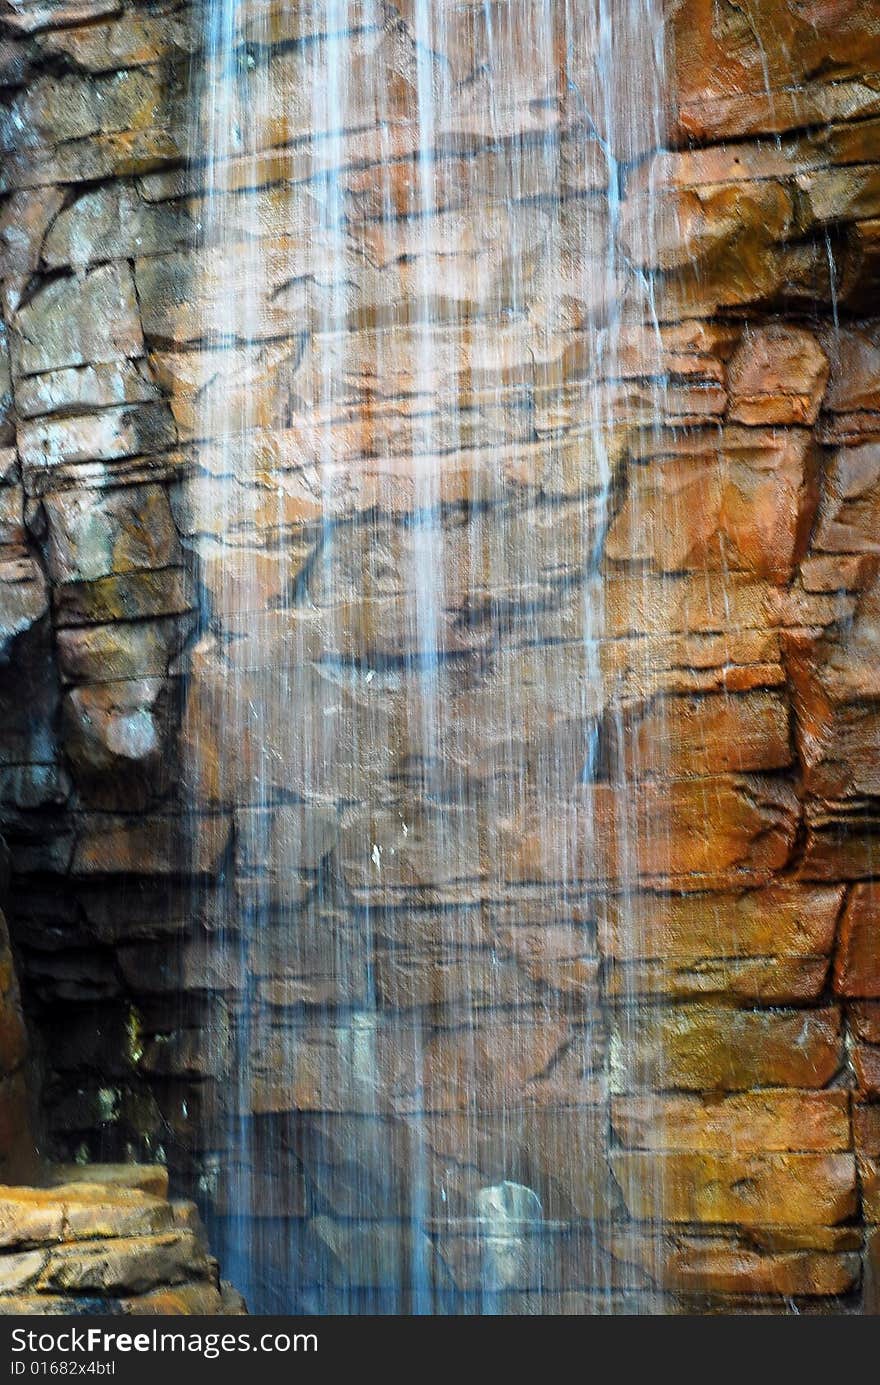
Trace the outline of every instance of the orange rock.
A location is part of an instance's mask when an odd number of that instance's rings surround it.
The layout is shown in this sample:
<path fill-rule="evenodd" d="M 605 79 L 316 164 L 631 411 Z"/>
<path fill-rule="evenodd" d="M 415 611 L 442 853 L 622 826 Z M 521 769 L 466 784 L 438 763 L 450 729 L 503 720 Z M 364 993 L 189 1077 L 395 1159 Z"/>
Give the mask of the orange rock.
<path fill-rule="evenodd" d="M 856 1102 L 853 1107 L 853 1135 L 858 1164 L 861 1186 L 863 1213 L 870 1223 L 880 1222 L 880 1105 Z"/>
<path fill-rule="evenodd" d="M 692 457 L 660 458 L 647 467 L 631 467 L 625 503 L 611 526 L 605 546 L 606 557 L 615 562 L 648 561 L 653 570 L 663 572 L 740 570 L 785 582 L 804 548 L 818 500 L 816 453 L 809 435 L 800 431 L 778 435 L 728 427 L 719 438 L 700 434 L 691 445 Z"/>
<path fill-rule="evenodd" d="M 599 909 L 599 938 L 602 955 L 623 960 L 639 957 L 660 960 L 761 956 L 814 957 L 830 954 L 844 892 L 843 887 L 813 888 L 786 882 L 736 895 L 720 893 L 684 894 L 644 894 L 601 901 Z"/>
<path fill-rule="evenodd" d="M 835 990 L 840 994 L 848 996 L 880 997 L 880 887 L 872 884 L 861 884 L 854 887 L 849 897 L 840 925 L 840 934 L 835 958 L 834 975 Z"/>
<path fill-rule="evenodd" d="M 880 63 L 880 28 L 871 16 L 866 16 L 859 0 L 809 0 L 795 9 L 779 0 L 767 0 L 758 8 L 745 11 L 731 0 L 680 0 L 673 13 L 678 116 L 682 134 L 714 142 L 726 136 L 803 127 L 812 102 L 819 100 L 812 87 L 854 76 L 875 71 Z"/>
<path fill-rule="evenodd" d="M 843 1057 L 840 1011 L 834 1008 L 810 1009 L 741 1010 L 730 1007 L 696 1004 L 649 1008 L 629 1025 L 619 1018 L 612 1042 L 612 1090 L 675 1089 L 710 1092 L 740 1091 L 755 1087 L 823 1087 L 835 1076 Z"/>
<path fill-rule="evenodd" d="M 789 709 L 785 697 L 774 692 L 757 691 L 740 695 L 726 694 L 703 697 L 668 697 L 656 700 L 647 710 L 624 721 L 621 759 L 627 779 L 655 776 L 671 777 L 781 768 L 792 762 L 789 740 Z"/>
<path fill-rule="evenodd" d="M 829 374 L 829 363 L 815 336 L 804 329 L 781 324 L 746 330 L 741 343 L 728 364 L 729 418 L 745 424 L 813 424 L 817 419 Z"/>
<path fill-rule="evenodd" d="M 675 1222 L 731 1223 L 737 1225 L 827 1226 L 846 1220 L 855 1212 L 858 1200 L 855 1159 L 851 1153 L 701 1154 L 656 1151 L 649 1154 L 613 1152 L 612 1166 L 631 1214 L 641 1220 L 655 1218 Z"/>
<path fill-rule="evenodd" d="M 648 1150 L 667 1149 L 720 1152 L 759 1153 L 782 1151 L 828 1151 L 848 1149 L 850 1142 L 848 1093 L 841 1091 L 803 1091 L 768 1088 L 760 1091 L 701 1097 L 683 1096 L 615 1096 L 610 1107 L 615 1137 L 627 1148 Z"/>
<path fill-rule="evenodd" d="M 628 1266 L 636 1263 L 663 1289 L 702 1294 L 828 1296 L 847 1293 L 855 1287 L 861 1268 L 861 1259 L 855 1248 L 831 1254 L 822 1249 L 783 1249 L 761 1246 L 747 1233 L 740 1235 L 688 1235 L 673 1228 L 662 1240 L 639 1240 L 635 1235 L 617 1234 L 612 1246 L 620 1261 Z"/>

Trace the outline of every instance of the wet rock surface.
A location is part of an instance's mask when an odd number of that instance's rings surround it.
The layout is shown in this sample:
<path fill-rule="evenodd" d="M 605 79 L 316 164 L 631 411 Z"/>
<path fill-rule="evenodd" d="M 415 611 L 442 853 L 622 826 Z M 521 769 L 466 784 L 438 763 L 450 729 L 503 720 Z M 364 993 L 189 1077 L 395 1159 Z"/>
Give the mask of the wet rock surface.
<path fill-rule="evenodd" d="M 0 1314 L 117 1314 L 212 1315 L 241 1313 L 244 1307 L 236 1294 L 219 1280 L 216 1262 L 211 1258 L 194 1204 L 168 1201 L 166 1171 L 151 1166 L 57 1166 L 47 1187 L 0 1186 Z"/>
<path fill-rule="evenodd" d="M 240 36 L 271 96 L 252 153 L 230 161 L 224 243 L 212 245 L 205 163 L 190 147 L 204 30 L 199 5 L 1 2 L 0 237 L 0 818 L 15 872 L 8 912 L 42 1090 L 44 1144 L 58 1158 L 155 1159 L 210 1206 L 218 1245 L 248 1183 L 255 1255 L 267 1282 L 296 1278 L 302 1308 L 415 1308 L 398 1287 L 417 1278 L 433 1307 L 492 1302 L 513 1312 L 597 1312 L 630 1300 L 718 1311 L 855 1311 L 871 1302 L 880 1200 L 880 966 L 878 962 L 880 503 L 880 23 L 859 0 L 672 1 L 664 147 L 645 135 L 608 150 L 595 43 L 579 42 L 571 82 L 541 86 L 529 5 L 453 3 L 435 46 L 452 95 L 434 137 L 432 215 L 420 212 L 414 5 L 348 6 L 350 28 L 329 38 L 323 6 L 244 6 Z M 155 1189 L 76 1192 L 3 1195 L 0 1302 L 30 1313 L 111 1301 L 115 1311 L 229 1312 L 201 1240 Z M 308 92 L 339 61 L 381 74 L 382 117 L 353 90 L 345 130 L 329 139 Z M 0 1017 L 0 1160 L 21 1099 L 20 1026 L 9 980 Z M 425 550 L 436 556 L 435 689 L 419 668 L 413 575 Z M 649 276 L 656 319 L 625 311 L 613 373 L 595 351 L 595 333 Z M 256 1054 L 234 1162 L 229 1151 L 241 1044 Z M 239 407 L 247 425 L 231 450 L 209 425 Z M 342 208 L 344 246 L 326 236 L 327 182 Z M 419 367 L 419 312 L 432 314 L 432 374 Z M 430 1189 L 417 1234 L 410 1227 L 415 1168 Z M 595 612 L 593 664 L 583 661 L 584 606 Z M 256 240 L 261 262 L 256 311 L 246 299 Z M 609 215 L 609 153 L 624 199 Z M 606 526 L 597 520 L 608 470 L 614 503 Z M 622 770 L 632 795 L 625 823 L 614 775 Z"/>

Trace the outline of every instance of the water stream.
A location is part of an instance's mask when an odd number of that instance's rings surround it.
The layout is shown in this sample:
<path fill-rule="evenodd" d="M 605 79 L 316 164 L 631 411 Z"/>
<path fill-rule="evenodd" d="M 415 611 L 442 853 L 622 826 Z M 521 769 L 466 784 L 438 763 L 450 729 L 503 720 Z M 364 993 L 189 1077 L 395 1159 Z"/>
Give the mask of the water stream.
<path fill-rule="evenodd" d="M 656 676 L 650 639 L 627 639 L 642 578 L 609 574 L 606 535 L 627 494 L 630 452 L 648 458 L 664 416 L 664 344 L 649 273 L 653 198 L 645 156 L 662 144 L 665 76 L 659 0 L 209 0 L 208 60 L 191 162 L 204 168 L 196 336 L 201 343 L 190 504 L 191 553 L 202 591 L 202 631 L 192 657 L 187 777 L 193 815 L 233 812 L 236 844 L 213 926 L 214 966 L 224 967 L 236 1000 L 214 1014 L 211 1048 L 224 1099 L 209 1113 L 217 1151 L 200 1172 L 223 1268 L 257 1312 L 557 1312 L 563 1292 L 577 1291 L 583 1312 L 650 1311 L 650 1227 L 639 1256 L 628 1255 L 608 1110 L 643 1018 L 625 966 L 612 989 L 600 940 L 641 927 L 632 899 L 664 736 L 655 725 L 647 769 L 627 728 L 627 707 L 649 701 Z M 654 874 L 662 873 L 662 839 L 650 843 Z M 630 494 L 631 528 L 644 522 Z"/>

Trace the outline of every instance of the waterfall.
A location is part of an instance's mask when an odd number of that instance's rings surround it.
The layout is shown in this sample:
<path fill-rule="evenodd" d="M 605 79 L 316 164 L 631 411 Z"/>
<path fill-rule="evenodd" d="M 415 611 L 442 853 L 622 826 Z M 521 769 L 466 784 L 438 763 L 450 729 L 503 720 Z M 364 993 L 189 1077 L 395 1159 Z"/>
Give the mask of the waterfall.
<path fill-rule="evenodd" d="M 653 150 L 662 147 L 665 93 L 662 0 L 208 0 L 207 59 L 190 162 L 201 169 L 197 274 L 189 299 L 189 340 L 198 344 L 186 524 L 192 567 L 201 591 L 201 629 L 187 668 L 186 780 L 195 833 L 210 814 L 232 813 L 235 843 L 221 884 L 193 900 L 231 998 L 208 1017 L 218 1107 L 201 1113 L 213 1149 L 197 1169 L 224 1269 L 257 1312 L 554 1313 L 574 1289 L 582 1312 L 650 1311 L 657 1277 L 644 1218 L 637 1255 L 613 1162 L 612 1099 L 630 1080 L 645 1015 L 624 940 L 646 926 L 636 881 L 664 875 L 665 842 L 650 784 L 663 765 L 662 710 L 642 737 L 631 734 L 631 715 L 660 689 L 655 642 L 631 614 L 651 606 L 650 563 L 621 570 L 608 533 L 621 515 L 634 544 L 658 542 L 630 475 L 661 449 L 670 344 L 655 297 Z"/>

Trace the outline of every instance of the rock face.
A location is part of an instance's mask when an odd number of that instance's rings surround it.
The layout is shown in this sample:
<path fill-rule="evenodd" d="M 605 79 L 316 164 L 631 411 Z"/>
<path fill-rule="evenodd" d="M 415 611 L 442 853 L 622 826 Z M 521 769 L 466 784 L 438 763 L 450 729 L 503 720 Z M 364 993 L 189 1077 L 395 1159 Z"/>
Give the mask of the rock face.
<path fill-rule="evenodd" d="M 28 1045 L 18 983 L 5 916 L 0 911 L 0 1176 L 7 1180 L 32 1178 L 37 1171 L 37 1163 L 33 1120 L 35 1104 L 28 1080 Z M 0 898 L 6 899 L 9 880 L 9 858 L 7 848 L 0 838 Z"/>
<path fill-rule="evenodd" d="M 210 1257 L 195 1207 L 190 1203 L 168 1201 L 165 1169 L 131 1165 L 58 1168 L 49 1187 L 0 1187 L 0 1314 L 58 1315 L 125 1314 L 150 1315 L 202 1315 L 239 1314 L 244 1310 L 238 1296 L 219 1280 L 216 1263 Z"/>
<path fill-rule="evenodd" d="M 0 351 L 0 819 L 14 867 L 10 923 L 42 1084 L 44 1147 L 57 1158 L 148 1158 L 210 1201 L 219 1237 L 247 1205 L 252 1262 L 284 1290 L 271 1307 L 411 1308 L 484 1302 L 517 1312 L 604 1312 L 644 1303 L 717 1311 L 875 1311 L 880 1199 L 880 900 L 873 880 L 880 841 L 880 21 L 861 0 L 669 0 L 662 120 L 633 119 L 644 93 L 606 88 L 596 6 L 584 2 L 576 35 L 527 0 L 447 3 L 429 43 L 417 43 L 418 5 L 350 3 L 344 33 L 325 6 L 252 0 L 236 21 L 251 144 L 227 162 L 221 218 L 192 132 L 209 70 L 199 5 L 1 2 Z M 3 1293 L 45 1305 L 66 1293 L 148 1307 L 161 1282 L 205 1312 L 220 1292 L 198 1237 L 150 1192 L 120 1195 L 109 1234 L 99 1200 L 66 1192 L 34 1200 L 39 1231 L 9 1243 Z M 431 134 L 431 207 L 422 186 L 425 52 L 442 101 Z M 351 74 L 341 128 L 314 96 L 341 69 Z M 5 1011 L 0 1012 L 0 1086 L 19 1082 Z M 84 1231 L 55 1242 L 49 1222 L 66 1198 Z M 20 1192 L 8 1217 L 31 1216 Z"/>

